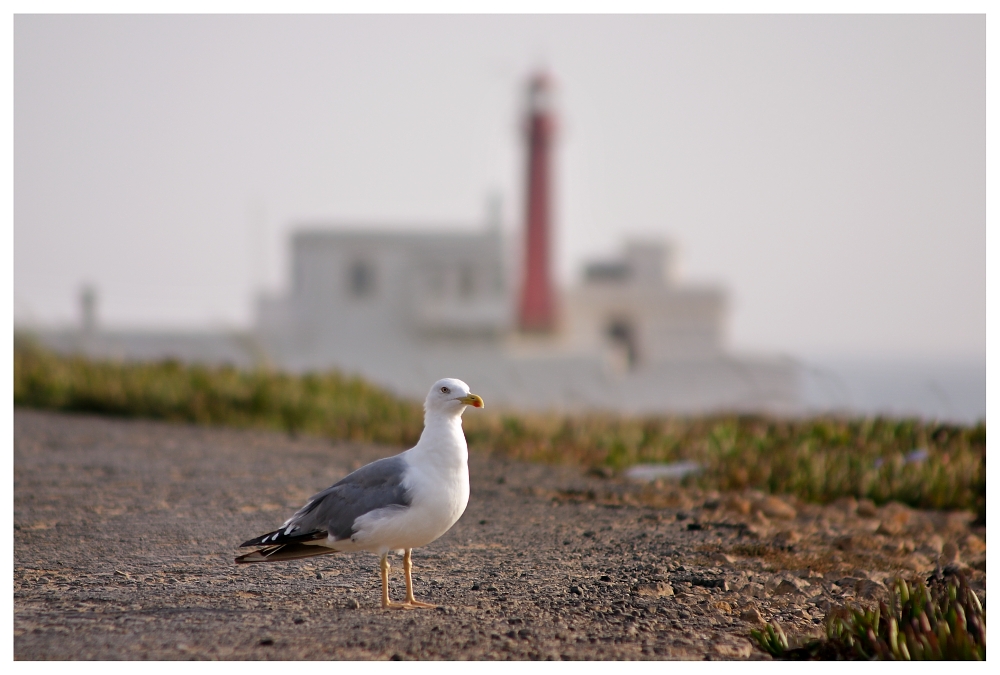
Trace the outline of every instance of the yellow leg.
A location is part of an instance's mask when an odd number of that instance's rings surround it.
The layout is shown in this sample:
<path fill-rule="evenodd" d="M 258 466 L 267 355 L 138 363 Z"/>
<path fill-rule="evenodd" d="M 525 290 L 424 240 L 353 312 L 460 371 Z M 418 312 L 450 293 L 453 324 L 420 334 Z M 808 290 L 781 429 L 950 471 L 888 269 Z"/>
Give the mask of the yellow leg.
<path fill-rule="evenodd" d="M 403 563 L 406 585 L 406 598 L 405 605 L 411 608 L 432 608 L 436 607 L 435 605 L 421 602 L 414 599 L 411 572 L 412 567 L 411 556 L 411 549 L 406 549 L 404 556 Z"/>
<path fill-rule="evenodd" d="M 387 554 L 383 554 L 380 561 L 380 567 L 382 587 L 382 598 L 381 603 L 383 609 L 399 609 L 406 608 L 408 605 L 401 603 L 394 603 L 389 600 L 389 578 L 390 564 L 388 560 Z"/>

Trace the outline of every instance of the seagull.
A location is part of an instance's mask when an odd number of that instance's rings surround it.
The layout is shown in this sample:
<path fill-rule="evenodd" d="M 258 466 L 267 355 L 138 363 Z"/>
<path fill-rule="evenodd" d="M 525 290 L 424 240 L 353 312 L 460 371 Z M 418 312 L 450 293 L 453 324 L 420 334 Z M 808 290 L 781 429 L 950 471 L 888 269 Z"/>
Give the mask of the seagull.
<path fill-rule="evenodd" d="M 341 552 L 368 551 L 380 556 L 382 607 L 386 609 L 434 608 L 431 604 L 420 602 L 413 597 L 411 550 L 434 541 L 450 529 L 465 511 L 469 496 L 468 449 L 462 426 L 462 416 L 467 406 L 484 408 L 483 398 L 471 393 L 465 381 L 446 377 L 433 385 L 424 402 L 424 428 L 417 444 L 405 452 L 373 462 L 351 473 L 330 487 L 314 495 L 276 530 L 244 542 L 240 547 L 261 546 L 258 550 L 236 557 L 237 564 L 289 560 Z M 390 602 L 388 589 L 389 552 L 402 553 L 406 587 L 406 600 L 402 603 Z"/>

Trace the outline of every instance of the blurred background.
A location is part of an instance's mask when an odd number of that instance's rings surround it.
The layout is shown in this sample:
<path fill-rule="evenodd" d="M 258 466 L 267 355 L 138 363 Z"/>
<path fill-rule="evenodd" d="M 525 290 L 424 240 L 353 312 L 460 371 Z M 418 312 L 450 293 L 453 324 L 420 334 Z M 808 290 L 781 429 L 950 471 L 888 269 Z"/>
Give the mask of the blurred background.
<path fill-rule="evenodd" d="M 910 414 L 968 423 L 986 416 L 986 19 L 976 16 L 21 16 L 14 18 L 14 324 L 56 349 L 120 358 L 178 358 L 249 366 L 263 362 L 294 371 L 336 366 L 414 396 L 440 375 L 459 375 L 504 405 L 695 412 L 719 409 Z M 531 250 L 544 260 L 531 281 Z"/>

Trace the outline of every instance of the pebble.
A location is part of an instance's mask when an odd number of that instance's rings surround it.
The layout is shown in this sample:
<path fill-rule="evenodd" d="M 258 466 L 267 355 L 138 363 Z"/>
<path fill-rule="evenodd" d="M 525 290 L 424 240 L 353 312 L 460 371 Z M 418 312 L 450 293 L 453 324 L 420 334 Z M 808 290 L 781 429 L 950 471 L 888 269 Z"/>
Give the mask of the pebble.
<path fill-rule="evenodd" d="M 938 555 L 943 551 L 944 540 L 939 534 L 933 534 L 927 538 L 921 548 L 926 549 L 933 552 L 934 555 Z"/>
<path fill-rule="evenodd" d="M 854 548 L 855 542 L 855 537 L 852 535 L 843 535 L 836 538 L 833 542 L 834 547 L 842 551 L 850 551 Z"/>
<path fill-rule="evenodd" d="M 670 584 L 662 582 L 654 583 L 640 584 L 636 589 L 637 594 L 641 596 L 660 597 L 674 596 L 674 589 Z"/>
<path fill-rule="evenodd" d="M 858 507 L 858 503 L 857 499 L 851 496 L 843 497 L 837 499 L 831 503 L 831 507 L 840 511 L 849 516 L 856 514 Z"/>
<path fill-rule="evenodd" d="M 749 607 L 743 611 L 740 615 L 741 620 L 751 623 L 761 625 L 764 623 L 764 619 L 756 607 Z"/>
<path fill-rule="evenodd" d="M 729 643 L 716 643 L 713 648 L 721 657 L 729 659 L 745 659 L 751 656 L 753 649 L 751 645 L 745 640 Z"/>
<path fill-rule="evenodd" d="M 729 510 L 745 516 L 750 513 L 751 507 L 751 502 L 743 497 L 736 495 L 731 495 L 725 502 L 725 507 Z"/>
<path fill-rule="evenodd" d="M 796 544 L 802 539 L 802 537 L 798 530 L 792 529 L 790 530 L 785 530 L 778 533 L 775 537 L 775 542 L 780 545 L 789 546 Z"/>
<path fill-rule="evenodd" d="M 776 595 L 783 595 L 793 593 L 798 593 L 800 589 L 795 584 L 788 580 L 782 580 L 774 589 L 773 593 Z"/>
<path fill-rule="evenodd" d="M 943 566 L 950 564 L 958 563 L 960 560 L 960 552 L 958 546 L 952 541 L 948 541 L 943 545 L 939 560 L 939 563 Z"/>
<path fill-rule="evenodd" d="M 794 519 L 797 514 L 796 509 L 781 499 L 773 495 L 766 497 L 757 504 L 756 508 L 766 516 L 770 518 L 779 519 Z"/>
<path fill-rule="evenodd" d="M 919 553 L 914 552 L 901 560 L 902 567 L 918 572 L 927 570 L 934 566 L 927 557 Z"/>
<path fill-rule="evenodd" d="M 964 542 L 966 549 L 973 555 L 984 553 L 986 552 L 986 542 L 975 534 L 970 534 L 965 538 Z"/>
<path fill-rule="evenodd" d="M 857 597 L 872 600 L 887 598 L 888 591 L 884 584 L 870 579 L 858 580 L 855 586 L 855 592 Z"/>
<path fill-rule="evenodd" d="M 901 533 L 904 529 L 905 525 L 897 520 L 891 519 L 881 521 L 876 531 L 877 534 L 881 534 L 889 536 L 895 536 Z"/>

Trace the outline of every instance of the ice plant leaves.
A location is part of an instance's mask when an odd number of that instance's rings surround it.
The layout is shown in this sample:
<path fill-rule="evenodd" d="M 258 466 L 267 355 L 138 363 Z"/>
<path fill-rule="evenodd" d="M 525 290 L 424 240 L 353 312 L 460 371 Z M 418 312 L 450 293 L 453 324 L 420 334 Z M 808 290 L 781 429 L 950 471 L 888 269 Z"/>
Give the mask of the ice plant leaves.
<path fill-rule="evenodd" d="M 793 660 L 830 659 L 891 660 L 986 660 L 986 618 L 984 608 L 960 571 L 946 568 L 943 572 L 939 570 L 927 583 L 922 580 L 909 583 L 899 578 L 894 581 L 888 604 L 881 602 L 874 608 L 841 607 L 831 611 L 826 618 L 826 639 L 810 641 L 799 647 L 790 648 L 788 639 L 778 625 L 770 624 L 762 630 L 751 630 L 751 636 L 761 649 L 776 658 Z"/>

